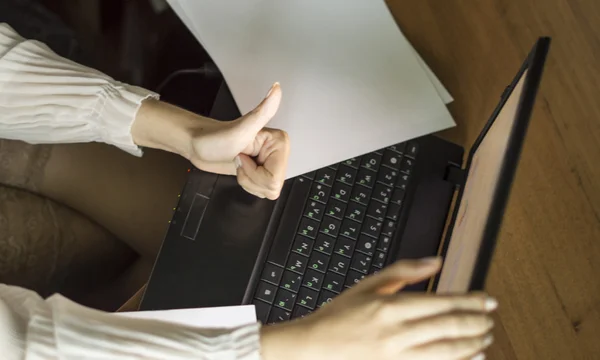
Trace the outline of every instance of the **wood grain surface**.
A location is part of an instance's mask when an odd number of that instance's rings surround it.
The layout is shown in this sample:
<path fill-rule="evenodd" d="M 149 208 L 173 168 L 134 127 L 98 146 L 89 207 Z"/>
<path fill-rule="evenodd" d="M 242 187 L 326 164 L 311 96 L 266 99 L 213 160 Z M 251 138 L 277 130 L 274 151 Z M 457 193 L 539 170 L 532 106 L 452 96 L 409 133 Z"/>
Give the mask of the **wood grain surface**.
<path fill-rule="evenodd" d="M 441 134 L 445 138 L 470 147 L 498 101 L 504 87 L 509 84 L 537 38 L 545 35 L 553 38 L 550 54 L 501 234 L 487 285 L 487 291 L 500 300 L 500 310 L 496 318 L 495 343 L 488 353 L 488 359 L 600 359 L 600 0 L 387 0 L 398 25 L 456 99 L 450 108 L 459 126 Z"/>

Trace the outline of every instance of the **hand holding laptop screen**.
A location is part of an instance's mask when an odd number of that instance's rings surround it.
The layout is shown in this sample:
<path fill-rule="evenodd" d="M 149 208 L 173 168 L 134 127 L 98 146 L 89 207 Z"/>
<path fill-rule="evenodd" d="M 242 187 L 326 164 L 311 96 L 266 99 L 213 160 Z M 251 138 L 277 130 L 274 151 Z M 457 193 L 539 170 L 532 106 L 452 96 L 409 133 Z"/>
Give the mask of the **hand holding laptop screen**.
<path fill-rule="evenodd" d="M 442 264 L 439 258 L 405 261 L 390 266 L 378 275 L 365 280 L 355 287 L 345 292 L 311 316 L 289 323 L 283 323 L 263 328 L 262 341 L 264 360 L 289 359 L 293 360 L 316 359 L 330 359 L 359 360 L 370 359 L 385 360 L 408 359 L 433 360 L 446 359 L 450 360 L 483 358 L 482 351 L 492 343 L 491 331 L 493 324 L 490 314 L 497 306 L 496 300 L 480 294 L 446 297 L 424 294 L 413 294 L 391 295 L 387 293 L 412 283 L 420 282 L 436 274 Z"/>

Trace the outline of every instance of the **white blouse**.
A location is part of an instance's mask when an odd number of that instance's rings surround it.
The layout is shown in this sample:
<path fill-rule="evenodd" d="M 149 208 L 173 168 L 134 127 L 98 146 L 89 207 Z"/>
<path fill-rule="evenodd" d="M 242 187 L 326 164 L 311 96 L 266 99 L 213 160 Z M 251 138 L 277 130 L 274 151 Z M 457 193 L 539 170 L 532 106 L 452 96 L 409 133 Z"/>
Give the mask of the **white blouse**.
<path fill-rule="evenodd" d="M 188 327 L 152 320 L 126 318 L 83 307 L 59 295 L 55 295 L 45 300 L 32 291 L 0 284 L 0 358 L 4 360 L 23 359 L 115 359 L 204 359 L 209 360 L 260 359 L 259 337 L 260 323 L 233 329 L 207 329 Z M 130 129 L 141 102 L 148 97 L 158 98 L 157 94 L 141 88 L 120 83 L 101 73 L 58 56 L 42 43 L 23 39 L 8 25 L 0 23 L 0 137 L 35 143 L 105 142 L 137 156 L 141 156 L 141 149 L 133 143 Z"/>

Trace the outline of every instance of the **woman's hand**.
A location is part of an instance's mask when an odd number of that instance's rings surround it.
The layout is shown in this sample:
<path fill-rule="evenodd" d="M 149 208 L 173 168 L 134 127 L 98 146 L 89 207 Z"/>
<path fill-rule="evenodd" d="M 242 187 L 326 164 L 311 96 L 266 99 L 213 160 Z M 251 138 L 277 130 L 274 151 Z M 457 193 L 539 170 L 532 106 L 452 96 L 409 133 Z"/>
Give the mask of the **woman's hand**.
<path fill-rule="evenodd" d="M 201 170 L 220 174 L 237 175 L 238 181 L 245 190 L 261 198 L 275 199 L 279 197 L 285 178 L 290 147 L 288 135 L 283 131 L 265 127 L 278 110 L 282 95 L 280 85 L 275 83 L 265 98 L 254 110 L 234 121 L 224 122 L 196 115 L 174 106 L 156 100 L 147 100 L 143 102 L 132 128 L 132 135 L 136 144 L 174 152 L 185 157 Z"/>
<path fill-rule="evenodd" d="M 409 284 L 416 283 L 431 277 L 439 270 L 441 263 L 439 259 L 416 261 L 402 261 L 392 265 L 381 273 L 364 280 L 353 288 L 348 290 L 313 314 L 299 320 L 263 327 L 261 338 L 264 360 L 303 360 L 307 359 L 348 360 L 397 360 L 401 359 L 420 360 L 446 360 L 483 359 L 483 352 L 492 342 L 491 331 L 493 324 L 490 314 L 497 306 L 496 301 L 482 294 L 443 296 L 420 294 L 396 294 L 397 290 Z"/>

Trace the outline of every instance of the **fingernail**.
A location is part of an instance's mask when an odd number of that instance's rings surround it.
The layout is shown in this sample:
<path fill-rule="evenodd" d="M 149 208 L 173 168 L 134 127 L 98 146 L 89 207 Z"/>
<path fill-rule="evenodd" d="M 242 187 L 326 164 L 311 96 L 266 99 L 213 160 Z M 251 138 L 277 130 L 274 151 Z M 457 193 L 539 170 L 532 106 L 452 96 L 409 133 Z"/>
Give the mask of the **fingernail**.
<path fill-rule="evenodd" d="M 471 358 L 471 360 L 484 360 L 486 358 L 485 354 L 481 353 L 478 354 Z"/>
<path fill-rule="evenodd" d="M 492 335 L 490 335 L 486 337 L 483 342 L 484 347 L 488 347 L 489 346 L 493 343 L 493 339 L 494 339 Z"/>
<path fill-rule="evenodd" d="M 280 85 L 279 84 L 279 82 L 275 82 L 270 89 L 267 94 L 266 97 L 267 98 L 271 95 L 276 86 Z"/>
<path fill-rule="evenodd" d="M 498 301 L 495 299 L 491 297 L 488 297 L 485 301 L 485 310 L 488 311 L 492 311 L 497 309 L 498 305 Z"/>
<path fill-rule="evenodd" d="M 236 169 L 236 170 L 240 168 L 241 166 L 242 168 L 242 163 L 240 158 L 241 157 L 237 156 L 234 158 L 234 162 Z"/>

